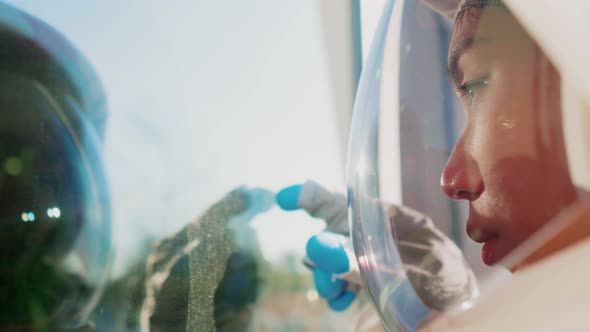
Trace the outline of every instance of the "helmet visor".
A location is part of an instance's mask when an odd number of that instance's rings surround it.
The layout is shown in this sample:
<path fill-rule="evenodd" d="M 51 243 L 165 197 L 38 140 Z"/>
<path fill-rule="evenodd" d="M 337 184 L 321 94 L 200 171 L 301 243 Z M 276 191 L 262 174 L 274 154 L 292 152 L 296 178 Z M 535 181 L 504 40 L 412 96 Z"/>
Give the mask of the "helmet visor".
<path fill-rule="evenodd" d="M 548 225 L 558 223 L 563 212 L 584 198 L 584 192 L 574 185 L 570 175 L 562 122 L 562 87 L 560 73 L 535 41 L 501 1 L 463 1 L 458 8 L 453 22 L 422 2 L 412 1 L 391 1 L 386 4 L 361 80 L 355 104 L 350 142 L 348 171 L 350 215 L 353 243 L 365 285 L 379 310 L 385 325 L 391 329 L 414 331 L 436 313 L 468 307 L 477 299 L 485 284 L 481 282 L 497 274 L 505 275 L 539 258 L 541 244 L 559 232 Z"/>

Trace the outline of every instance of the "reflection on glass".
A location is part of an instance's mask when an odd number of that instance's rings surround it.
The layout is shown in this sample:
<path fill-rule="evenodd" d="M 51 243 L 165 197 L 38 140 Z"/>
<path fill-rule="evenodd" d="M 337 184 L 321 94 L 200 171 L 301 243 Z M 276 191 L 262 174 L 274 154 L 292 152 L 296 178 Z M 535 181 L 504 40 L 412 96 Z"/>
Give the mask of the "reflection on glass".
<path fill-rule="evenodd" d="M 47 210 L 47 214 L 49 218 L 53 218 L 57 219 L 60 218 L 61 214 L 61 212 L 59 208 L 55 207 Z"/>
<path fill-rule="evenodd" d="M 57 331 L 85 326 L 102 290 L 109 270 L 110 250 L 110 204 L 100 157 L 99 124 L 90 121 L 93 114 L 104 111 L 100 84 L 83 58 L 59 33 L 40 21 L 5 4 L 0 5 L 0 90 L 0 330 L 17 331 Z"/>

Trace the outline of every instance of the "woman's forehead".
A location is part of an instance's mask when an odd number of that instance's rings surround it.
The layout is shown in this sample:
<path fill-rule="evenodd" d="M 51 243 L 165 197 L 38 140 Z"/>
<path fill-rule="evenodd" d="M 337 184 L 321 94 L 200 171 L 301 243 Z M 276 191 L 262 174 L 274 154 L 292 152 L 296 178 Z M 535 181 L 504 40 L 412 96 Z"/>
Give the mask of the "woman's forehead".
<path fill-rule="evenodd" d="M 524 29 L 520 26 L 514 16 L 504 7 L 487 7 L 485 8 L 472 8 L 464 12 L 458 17 L 453 26 L 453 31 L 450 43 L 450 53 L 458 45 L 462 44 L 467 40 L 483 39 L 492 40 L 500 40 L 510 38 L 519 37 L 524 33 Z"/>

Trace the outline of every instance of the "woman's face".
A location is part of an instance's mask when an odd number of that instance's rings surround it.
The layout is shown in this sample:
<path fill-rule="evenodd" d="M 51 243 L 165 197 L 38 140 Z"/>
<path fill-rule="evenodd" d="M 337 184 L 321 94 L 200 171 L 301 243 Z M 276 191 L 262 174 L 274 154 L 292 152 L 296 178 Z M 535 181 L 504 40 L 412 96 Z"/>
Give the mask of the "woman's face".
<path fill-rule="evenodd" d="M 484 243 L 481 256 L 485 264 L 492 265 L 505 256 L 561 210 L 575 200 L 576 192 L 569 176 L 565 152 L 561 120 L 560 78 L 558 73 L 532 39 L 507 10 L 500 8 L 470 9 L 459 17 L 455 23 L 450 45 L 448 64 L 450 76 L 465 114 L 466 123 L 442 174 L 441 187 L 450 198 L 469 200 L 469 217 L 466 228 L 468 234 L 474 241 Z"/>

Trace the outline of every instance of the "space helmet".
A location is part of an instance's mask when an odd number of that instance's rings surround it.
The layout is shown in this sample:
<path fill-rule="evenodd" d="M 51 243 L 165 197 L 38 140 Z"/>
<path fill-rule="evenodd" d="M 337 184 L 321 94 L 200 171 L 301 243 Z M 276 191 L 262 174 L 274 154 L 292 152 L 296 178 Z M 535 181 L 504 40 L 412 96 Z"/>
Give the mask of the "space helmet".
<path fill-rule="evenodd" d="M 348 192 L 351 235 L 363 282 L 388 330 L 415 331 L 439 313 L 466 309 L 474 305 L 497 281 L 540 261 L 590 234 L 587 222 L 575 225 L 567 217 L 573 209 L 587 208 L 590 169 L 589 64 L 590 48 L 579 41 L 590 28 L 584 16 L 589 5 L 581 0 L 567 6 L 551 1 L 447 0 L 404 1 L 386 1 L 362 74 L 355 102 L 348 157 Z"/>
<path fill-rule="evenodd" d="M 105 94 L 100 81 L 87 60 L 63 35 L 41 20 L 6 4 L 0 5 L 0 238 L 0 330 L 7 331 L 69 330 L 83 326 L 97 303 L 109 273 L 111 256 L 110 200 L 101 154 L 107 110 Z"/>

